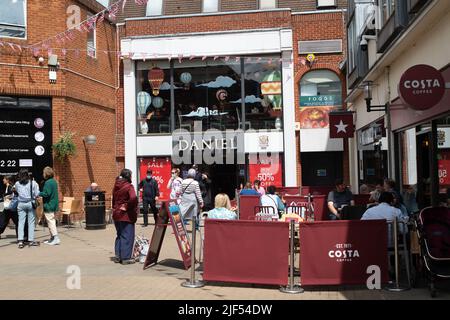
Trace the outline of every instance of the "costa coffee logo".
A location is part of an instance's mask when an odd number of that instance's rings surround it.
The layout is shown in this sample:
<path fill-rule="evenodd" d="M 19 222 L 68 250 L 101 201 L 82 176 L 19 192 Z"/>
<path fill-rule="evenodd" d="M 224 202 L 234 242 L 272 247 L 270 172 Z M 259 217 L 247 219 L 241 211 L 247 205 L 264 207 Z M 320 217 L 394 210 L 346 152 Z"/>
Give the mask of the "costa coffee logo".
<path fill-rule="evenodd" d="M 405 104 L 414 109 L 423 110 L 431 108 L 440 102 L 445 93 L 445 82 L 440 72 L 433 67 L 428 65 L 417 65 L 410 68 L 402 75 L 399 86 L 399 94 Z"/>
<path fill-rule="evenodd" d="M 338 262 L 349 262 L 353 260 L 354 258 L 358 258 L 360 257 L 359 252 L 358 250 L 352 248 L 352 244 L 348 243 L 344 244 L 336 244 L 334 248 L 328 252 L 328 254 L 329 258 L 334 259 Z"/>

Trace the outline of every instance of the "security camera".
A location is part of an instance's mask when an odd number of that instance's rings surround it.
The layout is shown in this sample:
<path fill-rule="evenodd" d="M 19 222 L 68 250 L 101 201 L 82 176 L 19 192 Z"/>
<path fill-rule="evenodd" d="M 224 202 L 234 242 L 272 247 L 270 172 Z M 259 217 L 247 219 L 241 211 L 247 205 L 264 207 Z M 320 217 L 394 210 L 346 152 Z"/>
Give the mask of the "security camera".
<path fill-rule="evenodd" d="M 366 37 L 362 37 L 361 41 L 360 42 L 360 46 L 362 51 L 366 51 L 368 47 L 368 43 L 367 39 L 364 38 Z"/>

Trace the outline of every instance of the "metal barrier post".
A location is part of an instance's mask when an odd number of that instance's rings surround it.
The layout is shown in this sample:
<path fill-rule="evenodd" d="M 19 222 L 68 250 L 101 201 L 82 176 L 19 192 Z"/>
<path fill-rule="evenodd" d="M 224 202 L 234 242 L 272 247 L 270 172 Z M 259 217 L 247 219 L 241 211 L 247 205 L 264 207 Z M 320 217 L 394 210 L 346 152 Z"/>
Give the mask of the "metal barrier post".
<path fill-rule="evenodd" d="M 299 286 L 294 284 L 294 258 L 295 252 L 294 248 L 295 228 L 295 221 L 291 219 L 290 224 L 290 266 L 289 285 L 286 287 L 282 287 L 281 286 L 280 291 L 284 293 L 292 293 L 290 294 L 303 293 L 304 289 Z"/>
<path fill-rule="evenodd" d="M 204 282 L 200 280 L 196 280 L 195 277 L 196 255 L 196 235 L 197 231 L 196 226 L 196 218 L 195 213 L 192 218 L 192 239 L 191 260 L 191 272 L 190 279 L 182 283 L 181 286 L 189 288 L 199 288 L 204 286 Z"/>
<path fill-rule="evenodd" d="M 393 223 L 394 243 L 394 248 L 395 268 L 395 282 L 394 286 L 389 286 L 386 288 L 388 291 L 399 292 L 409 290 L 409 288 L 404 287 L 400 287 L 399 280 L 399 268 L 398 247 L 398 226 L 397 217 L 394 217 Z"/>

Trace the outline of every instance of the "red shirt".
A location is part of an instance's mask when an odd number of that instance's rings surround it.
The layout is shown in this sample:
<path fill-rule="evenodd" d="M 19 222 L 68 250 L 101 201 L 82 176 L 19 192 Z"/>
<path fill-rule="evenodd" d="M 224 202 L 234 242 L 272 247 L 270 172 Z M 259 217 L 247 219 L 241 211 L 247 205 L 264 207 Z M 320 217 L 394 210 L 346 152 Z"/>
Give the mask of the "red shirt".
<path fill-rule="evenodd" d="M 113 200 L 112 204 L 113 208 L 113 221 L 120 221 L 132 223 L 136 223 L 137 219 L 138 211 L 138 202 L 136 194 L 133 185 L 126 180 L 119 177 L 116 181 L 113 191 Z"/>

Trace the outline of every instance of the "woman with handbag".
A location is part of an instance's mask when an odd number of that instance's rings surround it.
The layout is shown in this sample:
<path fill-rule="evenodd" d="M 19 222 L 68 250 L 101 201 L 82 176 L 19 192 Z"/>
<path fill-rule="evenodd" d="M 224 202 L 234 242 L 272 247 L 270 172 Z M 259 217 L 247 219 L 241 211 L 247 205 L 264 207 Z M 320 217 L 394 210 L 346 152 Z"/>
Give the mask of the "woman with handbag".
<path fill-rule="evenodd" d="M 203 208 L 204 204 L 199 185 L 198 181 L 195 180 L 196 173 L 196 169 L 190 168 L 187 174 L 187 178 L 183 180 L 182 185 L 182 193 L 180 199 L 181 199 L 179 207 L 180 207 L 180 213 L 184 221 L 186 222 L 191 219 L 194 215 L 198 217 L 201 208 Z M 198 226 L 198 221 L 197 223 L 196 229 Z"/>
<path fill-rule="evenodd" d="M 115 225 L 117 234 L 115 242 L 115 255 L 114 262 L 124 264 L 122 265 L 135 263 L 135 259 L 132 259 L 133 247 L 135 236 L 135 224 L 137 220 L 138 201 L 135 190 L 131 182 L 132 172 L 128 169 L 123 169 L 120 175 L 116 180 L 112 195 L 113 218 Z"/>
<path fill-rule="evenodd" d="M 3 179 L 4 188 L 3 199 L 4 209 L 3 213 L 0 213 L 0 239 L 2 232 L 3 234 L 11 219 L 15 225 L 16 237 L 18 236 L 18 219 L 17 208 L 15 204 L 17 200 L 13 200 L 14 197 L 13 188 L 14 181 L 12 176 L 5 176 Z"/>
<path fill-rule="evenodd" d="M 29 246 L 38 246 L 39 242 L 34 241 L 35 215 L 35 210 L 37 206 L 36 202 L 36 198 L 39 194 L 39 186 L 35 181 L 30 179 L 29 173 L 27 169 L 20 169 L 18 176 L 19 180 L 14 184 L 15 191 L 18 196 L 18 215 L 19 219 L 18 238 L 18 245 L 19 249 L 24 248 L 24 229 L 25 223 L 28 217 L 28 236 Z"/>

